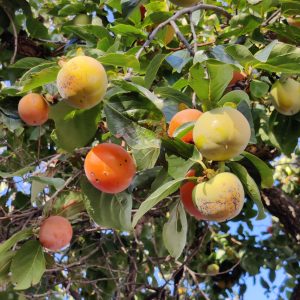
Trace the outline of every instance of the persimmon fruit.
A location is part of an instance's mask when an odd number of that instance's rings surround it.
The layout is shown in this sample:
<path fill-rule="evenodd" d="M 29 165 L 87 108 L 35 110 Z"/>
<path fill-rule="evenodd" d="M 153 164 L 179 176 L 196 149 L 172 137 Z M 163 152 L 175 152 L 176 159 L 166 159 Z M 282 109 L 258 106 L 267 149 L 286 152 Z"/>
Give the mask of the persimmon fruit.
<path fill-rule="evenodd" d="M 241 71 L 242 72 L 238 71 L 234 71 L 233 73 L 233 77 L 230 82 L 229 85 L 230 86 L 236 85 L 237 83 L 237 82 L 241 81 L 245 81 L 247 77 L 247 74 L 245 72 Z"/>
<path fill-rule="evenodd" d="M 193 202 L 192 197 L 192 193 L 194 188 L 197 184 L 195 182 L 189 181 L 184 183 L 183 183 L 180 188 L 180 197 L 185 209 L 190 215 L 194 217 L 198 220 L 203 219 L 203 217 Z M 196 175 L 196 171 L 192 168 L 186 175 L 186 177 L 193 177 Z"/>
<path fill-rule="evenodd" d="M 83 109 L 88 109 L 98 104 L 103 98 L 107 91 L 108 81 L 105 70 L 101 63 L 92 57 L 82 55 L 84 56 L 77 56 L 71 59 L 67 62 L 63 64 L 62 68 L 59 72 L 57 78 L 57 87 L 61 96 L 67 103 L 76 108 Z"/>
<path fill-rule="evenodd" d="M 73 20 L 73 24 L 76 25 L 86 25 L 91 24 L 92 18 L 92 17 L 85 14 L 80 14 L 76 16 Z"/>
<path fill-rule="evenodd" d="M 197 121 L 202 114 L 202 112 L 196 109 L 187 109 L 180 111 L 174 115 L 170 122 L 168 132 L 169 137 L 173 137 L 175 132 L 177 128 L 186 123 L 190 122 Z M 193 142 L 193 131 L 191 130 L 180 139 L 184 142 L 189 143 Z"/>
<path fill-rule="evenodd" d="M 196 122 L 193 131 L 193 139 L 197 148 L 206 159 L 217 161 L 224 161 L 232 158 L 242 153 L 248 144 L 251 136 L 251 131 L 249 123 L 242 113 L 235 109 L 230 107 L 223 107 L 211 110 L 204 113 L 201 116 Z"/>
<path fill-rule="evenodd" d="M 244 203 L 244 190 L 242 184 L 236 175 L 228 172 L 224 172 L 216 175 L 208 181 L 200 183 L 194 188 L 193 193 L 193 201 L 195 205 L 200 212 L 203 216 L 205 220 L 212 221 L 221 222 L 232 219 L 239 214 L 243 207 Z"/>
<path fill-rule="evenodd" d="M 92 148 L 87 155 L 84 164 L 85 174 L 92 185 L 103 192 L 113 194 L 121 192 L 128 188 L 131 183 L 136 172 L 136 168 L 133 159 L 127 151 L 122 147 L 118 145 L 110 143 L 103 143 Z"/>
<path fill-rule="evenodd" d="M 288 78 L 287 80 L 283 81 L 277 80 L 273 85 L 270 93 L 272 98 L 272 102 L 278 112 L 284 115 L 291 116 L 297 114 L 300 110 L 300 83 L 292 78 Z"/>
<path fill-rule="evenodd" d="M 53 251 L 57 251 L 67 246 L 70 242 L 72 238 L 73 232 L 72 227 L 70 223 L 66 218 L 59 216 L 50 216 L 49 218 L 45 219 L 40 228 L 39 235 L 39 240 L 42 246 L 48 249 Z"/>
<path fill-rule="evenodd" d="M 48 120 L 49 108 L 48 104 L 47 103 L 44 99 L 42 95 L 35 93 L 30 93 L 25 96 L 19 101 L 18 108 L 18 112 L 21 119 L 27 124 L 31 126 L 38 126 L 43 124 Z"/>

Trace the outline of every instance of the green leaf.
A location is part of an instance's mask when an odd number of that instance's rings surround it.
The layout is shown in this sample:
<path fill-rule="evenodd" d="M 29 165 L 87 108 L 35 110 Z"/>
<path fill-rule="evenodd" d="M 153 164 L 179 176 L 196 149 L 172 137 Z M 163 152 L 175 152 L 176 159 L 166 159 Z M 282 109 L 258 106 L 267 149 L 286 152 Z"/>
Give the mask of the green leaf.
<path fill-rule="evenodd" d="M 34 89 L 53 82 L 56 81 L 57 75 L 60 69 L 60 68 L 56 66 L 52 66 L 42 70 L 42 71 L 32 74 L 33 75 L 29 78 L 31 79 L 26 80 L 25 84 L 22 90 L 22 93 L 25 93 Z"/>
<path fill-rule="evenodd" d="M 178 104 L 183 103 L 190 107 L 192 104 L 192 102 L 191 97 L 190 97 L 174 88 L 170 87 L 156 87 L 154 91 L 157 96 L 164 99 L 165 100 L 164 103 L 168 101 L 173 101 L 177 106 L 178 108 Z"/>
<path fill-rule="evenodd" d="M 143 2 L 143 0 L 121 0 L 122 14 L 127 18 L 131 14 L 133 10 Z"/>
<path fill-rule="evenodd" d="M 192 157 L 194 149 L 194 146 L 191 144 L 185 143 L 180 140 L 181 139 L 165 137 L 163 138 L 162 139 L 162 143 L 163 147 L 167 150 L 168 153 L 177 155 L 186 159 Z"/>
<path fill-rule="evenodd" d="M 246 92 L 239 90 L 235 90 L 227 93 L 219 100 L 218 105 L 218 106 L 222 106 L 227 102 L 232 102 L 238 104 L 243 101 L 244 101 L 250 105 L 250 101 L 249 96 Z"/>
<path fill-rule="evenodd" d="M 47 185 L 46 183 L 41 182 L 37 180 L 32 179 L 31 188 L 31 203 L 34 203 L 36 200 L 40 192 L 41 193 Z"/>
<path fill-rule="evenodd" d="M 198 64 L 194 65 L 190 70 L 190 75 L 191 75 L 189 83 L 197 95 L 198 98 L 202 101 L 205 106 L 209 107 L 213 103 L 218 101 L 222 96 L 229 83 L 232 78 L 233 74 L 233 69 L 231 65 L 225 64 L 218 61 L 213 60 L 209 60 L 206 64 L 206 70 L 202 65 Z"/>
<path fill-rule="evenodd" d="M 95 44 L 96 45 L 99 40 L 106 39 L 107 42 L 111 45 L 112 45 L 114 41 L 111 35 L 107 29 L 105 27 L 97 25 L 83 25 L 79 26 L 71 25 L 67 25 L 69 26 L 64 26 L 62 29 L 63 32 L 70 34 L 74 34 L 82 39 L 90 42 Z"/>
<path fill-rule="evenodd" d="M 147 212 L 161 201 L 171 194 L 175 192 L 179 188 L 180 184 L 185 178 L 180 178 L 166 183 L 159 188 L 155 191 L 149 196 L 147 198 L 140 206 L 133 218 L 132 225 L 134 228 L 142 216 L 146 214 Z"/>
<path fill-rule="evenodd" d="M 111 133 L 119 137 L 123 137 L 131 148 L 133 149 L 138 168 L 141 170 L 146 168 L 148 166 L 153 167 L 159 155 L 161 142 L 159 136 L 161 128 L 165 126 L 165 123 L 162 112 L 149 100 L 140 94 L 134 93 L 128 93 L 126 94 L 118 94 L 112 97 L 107 101 L 105 103 L 104 109 L 108 127 Z M 142 154 L 146 155 L 150 160 L 147 162 L 143 159 Z M 131 88 L 135 89 L 135 85 Z"/>
<path fill-rule="evenodd" d="M 150 62 L 146 70 L 145 79 L 144 78 L 145 83 L 145 87 L 149 89 L 152 85 L 153 81 L 154 81 L 158 71 L 160 67 L 166 56 L 166 54 L 157 54 Z"/>
<path fill-rule="evenodd" d="M 248 102 L 247 104 L 244 100 L 239 103 L 237 108 L 245 117 L 249 123 L 251 131 L 251 135 L 249 143 L 254 144 L 256 144 L 257 143 L 256 136 L 253 119 L 251 111 Z"/>
<path fill-rule="evenodd" d="M 118 230 L 131 231 L 131 221 L 132 199 L 131 195 L 125 192 L 120 193 L 116 194 L 109 194 L 103 193 L 91 185 L 85 177 L 81 181 L 81 187 L 83 191 L 87 198 L 84 202 L 87 210 L 91 218 L 99 225 L 109 228 L 117 229 Z"/>
<path fill-rule="evenodd" d="M 170 155 L 172 156 L 167 156 L 166 159 L 168 163 L 168 174 L 174 178 L 174 179 L 179 178 L 180 178 L 187 173 L 190 168 L 195 164 L 195 161 L 191 160 L 186 160 L 174 155 Z"/>
<path fill-rule="evenodd" d="M 244 187 L 246 192 L 256 205 L 258 209 L 258 214 L 256 219 L 259 220 L 263 219 L 267 216 L 265 216 L 264 207 L 261 198 L 260 192 L 255 182 L 251 176 L 248 173 L 245 167 L 235 162 L 231 162 L 228 164 L 230 168 L 237 176 L 241 181 Z"/>
<path fill-rule="evenodd" d="M 28 18 L 27 16 L 26 24 L 28 32 L 29 32 L 31 37 L 42 39 L 41 38 L 47 39 L 49 36 L 47 27 L 41 22 L 37 19 L 30 17 Z"/>
<path fill-rule="evenodd" d="M 2 172 L 0 170 L 0 177 L 7 179 L 5 178 L 11 178 L 17 176 L 22 176 L 28 173 L 34 169 L 34 167 L 30 166 L 28 166 L 12 173 Z"/>
<path fill-rule="evenodd" d="M 123 37 L 132 37 L 136 38 L 139 37 L 143 38 L 147 37 L 147 34 L 140 29 L 135 27 L 131 25 L 123 24 L 119 24 L 114 26 L 113 26 L 110 28 L 112 32 L 113 32 L 122 36 Z"/>
<path fill-rule="evenodd" d="M 166 58 L 166 61 L 170 64 L 173 69 L 179 73 L 181 73 L 183 68 L 189 63 L 192 59 L 188 51 L 186 50 L 180 50 L 173 53 Z"/>
<path fill-rule="evenodd" d="M 12 258 L 14 257 L 15 253 L 16 252 L 10 251 L 3 253 L 0 257 L 0 282 L 2 283 L 9 280 L 9 274 Z"/>
<path fill-rule="evenodd" d="M 188 122 L 181 125 L 176 129 L 173 135 L 175 137 L 180 139 L 186 135 L 188 133 L 193 130 L 193 129 L 195 125 L 195 121 L 191 121 L 193 122 Z"/>
<path fill-rule="evenodd" d="M 18 232 L 13 235 L 7 240 L 4 242 L 0 244 L 0 257 L 17 243 L 20 241 L 24 240 L 32 236 L 32 234 L 33 234 L 31 229 L 25 229 Z"/>
<path fill-rule="evenodd" d="M 29 69 L 41 64 L 50 63 L 50 62 L 44 59 L 36 57 L 27 57 L 19 60 L 14 64 L 8 67 L 12 68 L 25 69 Z"/>
<path fill-rule="evenodd" d="M 176 258 L 177 260 L 180 256 L 184 248 L 186 243 L 187 233 L 187 228 L 188 228 L 187 224 L 186 213 L 180 200 L 177 205 L 174 207 L 170 213 L 170 217 L 167 223 L 164 224 L 163 231 L 163 239 L 165 246 L 172 257 Z"/>
<path fill-rule="evenodd" d="M 137 58 L 133 55 L 129 55 L 122 53 L 109 53 L 105 55 L 98 58 L 98 62 L 99 61 L 105 65 L 109 65 L 125 67 L 131 68 L 136 71 L 139 71 L 140 65 L 140 64 Z"/>
<path fill-rule="evenodd" d="M 95 135 L 99 123 L 101 119 L 101 104 L 98 105 L 88 110 L 83 110 L 75 109 L 71 107 L 63 101 L 51 107 L 49 117 L 53 119 L 55 123 L 55 131 L 57 140 L 56 142 L 60 148 L 70 152 L 77 148 L 83 147 L 91 141 Z"/>
<path fill-rule="evenodd" d="M 253 164 L 258 171 L 260 175 L 261 179 L 261 184 L 262 188 L 270 188 L 272 187 L 274 182 L 273 175 L 274 172 L 273 171 L 266 163 L 259 158 L 245 151 L 241 154 L 244 156 Z"/>
<path fill-rule="evenodd" d="M 258 61 L 248 49 L 248 48 L 242 45 L 231 45 L 225 48 L 226 53 L 236 60 L 243 66 L 247 69 L 248 67 L 256 63 L 258 63 Z"/>
<path fill-rule="evenodd" d="M 72 15 L 75 15 L 79 13 L 85 12 L 86 8 L 84 4 L 82 3 L 75 3 L 71 4 L 68 4 L 64 6 L 64 7 L 59 10 L 58 15 L 64 17 Z"/>
<path fill-rule="evenodd" d="M 292 45 L 281 43 L 277 43 L 273 48 L 269 56 L 267 61 L 262 63 L 258 62 L 253 66 L 254 68 L 261 69 L 271 72 L 279 72 L 291 74 L 300 74 L 300 49 Z"/>
<path fill-rule="evenodd" d="M 41 176 L 31 176 L 30 179 L 46 185 L 52 186 L 57 190 L 58 190 L 64 186 L 65 182 L 62 178 L 45 177 Z"/>
<path fill-rule="evenodd" d="M 11 272 L 12 274 L 11 279 L 14 284 L 15 282 L 15 290 L 23 290 L 28 288 L 40 282 L 42 276 L 46 269 L 45 263 L 45 259 L 42 247 L 38 241 L 34 240 L 25 243 L 17 252 L 12 261 L 11 268 Z"/>
<path fill-rule="evenodd" d="M 269 89 L 269 85 L 265 82 L 258 80 L 252 80 L 250 84 L 250 91 L 252 96 L 256 98 L 260 98 L 264 97 L 267 93 Z"/>

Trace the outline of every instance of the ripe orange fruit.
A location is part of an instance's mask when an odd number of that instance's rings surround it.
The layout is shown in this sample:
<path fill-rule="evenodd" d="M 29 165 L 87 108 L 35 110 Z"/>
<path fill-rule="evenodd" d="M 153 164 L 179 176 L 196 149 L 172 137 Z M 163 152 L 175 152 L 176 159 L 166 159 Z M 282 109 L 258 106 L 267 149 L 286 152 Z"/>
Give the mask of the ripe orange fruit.
<path fill-rule="evenodd" d="M 229 86 L 236 85 L 238 81 L 245 81 L 246 77 L 247 79 L 247 74 L 244 72 L 234 71 L 233 73 L 233 77 L 229 84 Z"/>
<path fill-rule="evenodd" d="M 30 93 L 22 98 L 19 102 L 18 107 L 18 112 L 21 119 L 27 124 L 32 126 L 36 126 L 44 124 L 48 119 L 49 107 L 43 97 L 39 94 L 34 93 Z"/>
<path fill-rule="evenodd" d="M 173 137 L 175 130 L 180 126 L 186 123 L 191 122 L 198 120 L 202 113 L 202 112 L 196 109 L 187 109 L 180 111 L 174 115 L 170 122 L 169 126 L 168 135 L 171 137 Z M 191 130 L 185 135 L 181 138 L 182 141 L 188 143 L 193 142 L 193 131 Z"/>
<path fill-rule="evenodd" d="M 194 182 L 190 181 L 181 185 L 180 190 L 180 197 L 185 209 L 190 215 L 195 217 L 198 220 L 203 219 L 203 216 L 193 203 L 192 197 L 192 193 L 194 188 L 197 184 Z M 186 174 L 186 177 L 194 177 L 196 172 L 193 168 Z"/>
<path fill-rule="evenodd" d="M 85 173 L 91 184 L 102 192 L 114 194 L 124 191 L 131 183 L 136 172 L 136 168 L 132 158 L 124 148 L 118 145 L 110 143 L 104 143 L 96 146 L 87 154 L 84 164 Z"/>
<path fill-rule="evenodd" d="M 55 251 L 59 250 L 63 248 L 69 244 L 72 238 L 73 232 L 72 227 L 70 223 L 67 219 L 60 216 L 51 216 L 45 220 L 42 224 L 40 228 L 39 235 L 39 239 L 42 246 L 50 250 Z"/>

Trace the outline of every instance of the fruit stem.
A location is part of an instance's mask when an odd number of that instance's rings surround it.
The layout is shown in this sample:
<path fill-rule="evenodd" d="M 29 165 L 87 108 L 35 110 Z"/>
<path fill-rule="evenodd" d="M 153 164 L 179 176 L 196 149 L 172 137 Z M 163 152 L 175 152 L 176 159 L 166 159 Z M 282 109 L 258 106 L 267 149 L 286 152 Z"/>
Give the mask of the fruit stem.
<path fill-rule="evenodd" d="M 203 170 L 207 170 L 207 168 L 203 161 L 201 160 L 196 161 L 200 164 L 203 169 Z"/>
<path fill-rule="evenodd" d="M 225 162 L 224 161 L 220 161 L 218 164 L 219 169 L 220 173 L 225 172 Z"/>

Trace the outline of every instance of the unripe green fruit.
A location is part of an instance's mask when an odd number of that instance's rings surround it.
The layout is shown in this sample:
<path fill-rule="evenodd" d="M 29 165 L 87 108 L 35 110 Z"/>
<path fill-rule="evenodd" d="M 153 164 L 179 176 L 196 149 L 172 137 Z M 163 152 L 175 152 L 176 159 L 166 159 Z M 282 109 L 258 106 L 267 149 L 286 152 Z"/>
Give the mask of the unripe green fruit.
<path fill-rule="evenodd" d="M 200 2 L 199 0 L 171 0 L 169 1 L 179 6 L 184 7 L 189 7 L 194 5 Z"/>
<path fill-rule="evenodd" d="M 295 80 L 289 77 L 285 82 L 278 81 L 274 83 L 271 90 L 272 102 L 278 112 L 284 115 L 291 116 L 297 114 L 300 110 L 300 83 Z"/>
<path fill-rule="evenodd" d="M 86 25 L 91 24 L 92 18 L 92 17 L 85 14 L 79 14 L 81 15 L 77 15 L 73 20 L 73 24 L 76 25 Z"/>
<path fill-rule="evenodd" d="M 219 266 L 216 264 L 211 264 L 207 267 L 206 272 L 207 274 L 211 275 L 215 275 L 219 273 Z"/>
<path fill-rule="evenodd" d="M 209 160 L 222 161 L 230 159 L 241 154 L 246 147 L 250 139 L 251 131 L 249 123 L 242 113 L 237 110 L 230 107 L 224 107 L 222 108 L 218 108 L 204 113 L 197 121 L 193 130 L 193 139 L 196 146 L 203 156 Z"/>
<path fill-rule="evenodd" d="M 196 206 L 201 214 L 203 215 L 203 219 L 211 221 L 222 222 L 233 218 L 237 216 L 241 211 L 243 207 L 244 203 L 244 190 L 242 184 L 238 178 L 238 177 L 233 174 L 228 172 L 224 172 L 217 175 L 208 181 L 198 184 L 193 190 L 193 201 Z"/>

